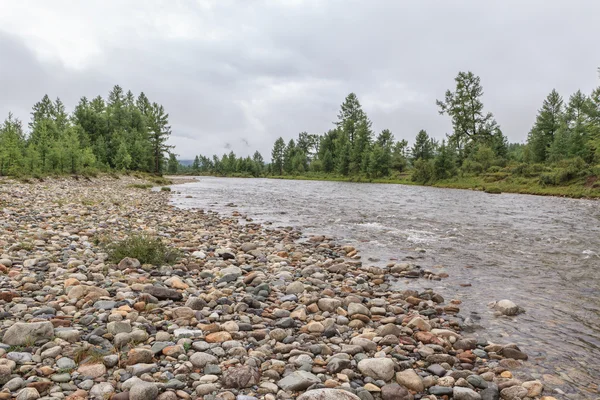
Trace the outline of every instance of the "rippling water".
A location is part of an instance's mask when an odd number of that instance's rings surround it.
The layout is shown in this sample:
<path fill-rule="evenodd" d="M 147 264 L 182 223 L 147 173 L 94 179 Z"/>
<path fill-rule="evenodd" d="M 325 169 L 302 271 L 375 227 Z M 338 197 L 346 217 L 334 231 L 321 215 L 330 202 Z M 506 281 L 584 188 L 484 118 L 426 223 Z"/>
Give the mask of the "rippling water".
<path fill-rule="evenodd" d="M 255 179 L 203 178 L 195 182 L 174 187 L 173 203 L 182 207 L 196 207 L 228 214 L 236 209 L 256 221 L 271 222 L 276 226 L 295 226 L 307 233 L 329 234 L 355 245 L 361 250 L 364 263 L 376 265 L 411 256 L 422 266 L 440 268 L 451 276 L 439 282 L 422 280 L 398 283 L 398 287 L 433 287 L 447 298 L 463 300 L 461 315 L 472 319 L 478 328 L 469 334 L 500 343 L 515 342 L 531 356 L 525 377 L 542 379 L 548 386 L 557 390 L 556 397 L 579 399 L 597 398 L 600 373 L 600 202 L 594 201 L 507 194 L 493 195 L 471 191 L 397 185 Z M 507 297 L 526 309 L 526 313 L 515 317 L 495 317 L 487 303 Z"/>

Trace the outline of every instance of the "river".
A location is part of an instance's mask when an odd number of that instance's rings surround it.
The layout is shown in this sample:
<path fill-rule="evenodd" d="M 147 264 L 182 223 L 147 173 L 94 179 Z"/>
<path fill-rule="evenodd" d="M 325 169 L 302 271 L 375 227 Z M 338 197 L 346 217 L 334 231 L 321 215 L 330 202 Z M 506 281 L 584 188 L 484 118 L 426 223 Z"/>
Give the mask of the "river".
<path fill-rule="evenodd" d="M 481 192 L 415 186 L 335 182 L 201 177 L 196 182 L 174 186 L 172 201 L 174 205 L 216 211 L 226 215 L 237 211 L 259 222 L 268 222 L 276 226 L 293 226 L 308 234 L 331 235 L 360 249 L 363 262 L 368 265 L 379 265 L 412 256 L 419 265 L 448 273 L 449 277 L 440 281 L 400 281 L 395 284 L 399 289 L 433 287 L 447 299 L 461 299 L 461 314 L 474 324 L 468 335 L 484 337 L 494 343 L 517 343 L 530 357 L 524 370 L 527 377 L 540 379 L 555 392 L 556 398 L 587 399 L 598 397 L 600 380 L 600 202 L 596 201 L 511 194 L 492 195 Z M 507 298 L 526 309 L 526 313 L 513 317 L 496 317 L 487 303 Z"/>

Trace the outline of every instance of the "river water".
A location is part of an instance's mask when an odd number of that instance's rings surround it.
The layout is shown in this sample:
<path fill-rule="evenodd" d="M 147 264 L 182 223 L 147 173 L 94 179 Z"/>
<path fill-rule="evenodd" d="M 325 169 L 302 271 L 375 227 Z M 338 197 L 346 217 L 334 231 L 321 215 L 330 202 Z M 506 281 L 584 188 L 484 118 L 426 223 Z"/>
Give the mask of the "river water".
<path fill-rule="evenodd" d="M 599 398 L 600 372 L 600 202 L 594 201 L 510 194 L 495 195 L 472 191 L 413 186 L 357 183 L 201 177 L 196 182 L 174 186 L 172 201 L 177 206 L 217 211 L 227 216 L 236 210 L 258 222 L 269 222 L 276 226 L 294 226 L 309 234 L 327 234 L 360 249 L 364 265 L 379 265 L 413 256 L 419 265 L 448 273 L 449 277 L 440 281 L 401 281 L 395 284 L 399 289 L 432 287 L 447 299 L 461 299 L 461 315 L 474 325 L 468 335 L 484 337 L 495 343 L 517 343 L 530 357 L 522 377 L 541 379 L 557 398 L 584 399 Z M 487 304 L 505 298 L 510 299 L 525 309 L 527 313 L 512 317 L 496 317 Z"/>

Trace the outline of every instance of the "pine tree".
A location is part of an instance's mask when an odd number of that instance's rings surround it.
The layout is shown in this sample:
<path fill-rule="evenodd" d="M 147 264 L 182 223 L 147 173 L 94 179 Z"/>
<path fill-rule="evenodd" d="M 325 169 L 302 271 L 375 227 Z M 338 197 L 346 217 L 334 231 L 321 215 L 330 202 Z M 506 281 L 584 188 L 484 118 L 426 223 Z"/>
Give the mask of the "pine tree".
<path fill-rule="evenodd" d="M 296 155 L 296 148 L 295 141 L 291 138 L 284 151 L 283 160 L 283 170 L 288 174 L 294 173 L 294 165 L 293 160 Z"/>
<path fill-rule="evenodd" d="M 426 160 L 432 159 L 434 156 L 434 145 L 432 141 L 425 130 L 420 130 L 416 137 L 415 142 L 412 148 L 411 152 L 413 160 L 421 159 Z"/>
<path fill-rule="evenodd" d="M 193 162 L 192 166 L 192 170 L 195 172 L 198 172 L 200 169 L 200 160 L 198 155 L 196 155 Z"/>
<path fill-rule="evenodd" d="M 488 112 L 484 112 L 484 108 L 481 99 L 483 92 L 479 77 L 470 72 L 459 72 L 458 76 L 455 78 L 456 88 L 454 92 L 448 90 L 443 101 L 437 100 L 436 103 L 439 108 L 439 112 L 442 116 L 446 114 L 452 118 L 453 133 L 448 138 L 448 144 L 456 148 L 459 154 L 459 158 L 463 159 L 467 157 L 470 145 L 481 143 L 489 143 L 494 132 L 498 127 L 492 113 Z"/>
<path fill-rule="evenodd" d="M 283 175 L 283 171 L 284 153 L 286 148 L 285 143 L 282 137 L 279 137 L 275 142 L 272 151 L 271 155 L 273 168 L 273 174 Z"/>
<path fill-rule="evenodd" d="M 179 167 L 179 163 L 177 159 L 175 154 L 171 153 L 169 153 L 168 167 L 167 169 L 170 174 L 177 174 Z"/>
<path fill-rule="evenodd" d="M 165 156 L 165 154 L 174 146 L 166 145 L 171 133 L 171 129 L 168 123 L 168 115 L 164 110 L 163 106 L 156 103 L 152 103 L 152 107 L 150 111 L 149 132 L 149 139 L 152 151 L 153 163 L 153 172 L 157 174 L 162 173 Z"/>
<path fill-rule="evenodd" d="M 543 102 L 542 107 L 538 112 L 535 123 L 528 136 L 528 146 L 530 150 L 532 161 L 537 162 L 543 162 L 547 160 L 550 147 L 554 139 L 555 134 L 559 128 L 564 116 L 563 100 L 556 90 L 552 91 Z"/>
<path fill-rule="evenodd" d="M 21 121 L 13 117 L 12 113 L 9 113 L 7 118 L 1 126 L 0 124 L 0 176 L 5 175 L 12 175 L 19 172 L 23 165 L 23 151 L 25 143 Z"/>

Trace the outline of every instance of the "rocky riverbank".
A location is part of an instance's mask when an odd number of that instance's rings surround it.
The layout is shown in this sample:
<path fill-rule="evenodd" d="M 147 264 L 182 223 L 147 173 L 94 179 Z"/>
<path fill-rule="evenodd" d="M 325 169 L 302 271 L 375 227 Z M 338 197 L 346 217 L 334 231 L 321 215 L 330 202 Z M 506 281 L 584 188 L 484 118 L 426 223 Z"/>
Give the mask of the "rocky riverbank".
<path fill-rule="evenodd" d="M 32 184 L 9 182 L 0 185 L 0 399 L 164 399 L 366 399 L 540 399 L 544 387 L 540 381 L 518 379 L 513 374 L 528 356 L 515 345 L 489 343 L 462 335 L 458 303 L 430 291 L 391 291 L 389 283 L 401 277 L 440 279 L 434 272 L 424 271 L 410 263 L 393 263 L 382 269 L 361 264 L 359 251 L 323 236 L 300 240 L 302 234 L 290 229 L 269 229 L 254 223 L 238 224 L 237 220 L 195 210 L 179 210 L 168 205 L 168 192 L 153 192 L 133 187 L 136 179 L 125 176 L 117 180 L 108 178 L 48 180 Z M 119 240 L 136 233 L 154 235 L 181 252 L 182 258 L 172 265 L 142 265 L 132 258 L 111 264 L 102 243 Z"/>

